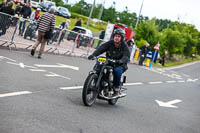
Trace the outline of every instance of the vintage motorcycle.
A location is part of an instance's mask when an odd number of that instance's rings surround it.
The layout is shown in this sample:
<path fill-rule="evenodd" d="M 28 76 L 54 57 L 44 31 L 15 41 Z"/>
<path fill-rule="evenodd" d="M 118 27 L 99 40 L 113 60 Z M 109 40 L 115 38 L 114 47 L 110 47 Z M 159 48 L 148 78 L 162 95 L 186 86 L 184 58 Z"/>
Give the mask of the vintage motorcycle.
<path fill-rule="evenodd" d="M 120 97 L 121 99 L 127 95 L 124 93 L 123 92 L 128 89 L 123 87 L 123 83 L 127 82 L 126 81 L 126 76 L 122 76 L 122 78 L 119 89 L 119 97 L 114 97 L 112 96 L 114 92 L 113 85 L 113 68 L 115 64 L 115 60 L 106 58 L 107 57 L 95 57 L 96 61 L 96 63 L 92 71 L 90 71 L 88 76 L 85 81 L 84 84 L 82 92 L 82 99 L 85 106 L 92 106 L 95 101 L 97 98 L 100 99 L 108 101 L 108 104 L 113 105 L 115 105 Z"/>

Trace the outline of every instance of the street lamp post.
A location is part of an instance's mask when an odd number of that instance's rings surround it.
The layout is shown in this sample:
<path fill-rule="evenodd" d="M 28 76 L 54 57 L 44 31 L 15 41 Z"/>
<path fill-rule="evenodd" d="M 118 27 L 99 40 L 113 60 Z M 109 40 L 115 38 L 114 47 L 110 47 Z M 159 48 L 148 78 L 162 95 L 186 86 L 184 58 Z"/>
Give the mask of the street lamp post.
<path fill-rule="evenodd" d="M 102 5 L 98 19 L 101 20 L 102 15 L 105 3 L 105 0 L 104 1 Z"/>
<path fill-rule="evenodd" d="M 138 17 L 136 23 L 135 28 L 136 30 L 140 17 L 140 16 L 142 9 L 144 0 L 143 0 L 141 6 Z"/>
<path fill-rule="evenodd" d="M 89 23 L 92 16 L 93 11 L 95 4 L 95 0 L 94 0 L 91 11 L 90 12 L 90 13 L 87 24 L 86 28 L 88 29 Z"/>

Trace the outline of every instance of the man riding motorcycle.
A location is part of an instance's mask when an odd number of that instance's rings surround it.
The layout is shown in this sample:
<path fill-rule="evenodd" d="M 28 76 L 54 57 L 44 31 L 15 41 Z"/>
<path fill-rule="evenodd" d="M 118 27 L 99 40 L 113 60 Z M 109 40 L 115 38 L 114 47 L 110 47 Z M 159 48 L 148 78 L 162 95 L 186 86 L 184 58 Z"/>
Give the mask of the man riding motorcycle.
<path fill-rule="evenodd" d="M 115 60 L 115 62 L 113 70 L 114 77 L 113 81 L 114 91 L 113 97 L 119 97 L 119 89 L 121 77 L 123 72 L 125 72 L 128 68 L 127 64 L 129 60 L 130 54 L 128 47 L 125 41 L 124 40 L 125 36 L 125 32 L 123 29 L 119 28 L 117 29 L 115 29 L 113 35 L 114 35 L 114 39 L 107 42 L 103 44 L 96 50 L 95 50 L 93 54 L 89 56 L 88 57 L 89 60 L 94 58 L 94 57 L 99 55 L 105 52 L 106 52 L 106 57 L 111 59 Z"/>

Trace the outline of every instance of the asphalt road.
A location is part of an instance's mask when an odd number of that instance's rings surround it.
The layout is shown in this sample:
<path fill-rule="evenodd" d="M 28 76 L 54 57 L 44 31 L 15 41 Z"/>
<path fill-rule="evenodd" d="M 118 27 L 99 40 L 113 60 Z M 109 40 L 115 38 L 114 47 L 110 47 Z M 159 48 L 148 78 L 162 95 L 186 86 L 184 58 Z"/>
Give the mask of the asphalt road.
<path fill-rule="evenodd" d="M 200 108 L 199 104 L 200 98 L 200 62 L 179 68 L 173 68 L 169 70 L 142 67 L 134 64 L 129 64 L 129 69 L 126 73 L 127 79 L 126 88 L 127 86 L 127 96 L 119 100 L 116 106 L 109 105 L 106 101 L 99 100 L 91 107 L 85 107 L 82 102 L 81 94 L 84 81 L 95 62 L 87 60 L 83 58 L 45 54 L 41 60 L 35 57 L 31 57 L 29 52 L 12 51 L 0 49 L 0 133 L 88 133 L 174 133 L 200 133 Z"/>

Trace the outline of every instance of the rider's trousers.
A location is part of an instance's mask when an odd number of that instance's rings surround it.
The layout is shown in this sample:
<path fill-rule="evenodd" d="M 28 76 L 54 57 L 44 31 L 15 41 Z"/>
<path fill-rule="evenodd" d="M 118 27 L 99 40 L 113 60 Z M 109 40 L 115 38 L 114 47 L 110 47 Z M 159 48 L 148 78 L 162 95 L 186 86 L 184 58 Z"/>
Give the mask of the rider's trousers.
<path fill-rule="evenodd" d="M 120 84 L 120 82 L 123 72 L 124 72 L 122 67 L 115 67 L 113 70 L 114 77 L 113 81 L 113 85 L 115 88 L 119 88 Z"/>

